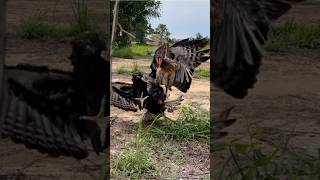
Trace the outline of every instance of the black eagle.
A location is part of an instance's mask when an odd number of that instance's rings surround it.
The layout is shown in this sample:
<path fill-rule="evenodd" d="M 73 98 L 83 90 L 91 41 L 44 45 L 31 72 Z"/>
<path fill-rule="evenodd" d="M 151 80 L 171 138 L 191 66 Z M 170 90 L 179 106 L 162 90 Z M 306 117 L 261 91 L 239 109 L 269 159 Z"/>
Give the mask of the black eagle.
<path fill-rule="evenodd" d="M 110 130 L 107 119 L 102 117 L 110 115 L 109 109 L 105 107 L 105 103 L 109 102 L 109 89 L 108 85 L 109 79 L 109 64 L 101 57 L 101 53 L 106 47 L 105 40 L 96 33 L 85 33 L 80 35 L 72 41 L 72 53 L 70 57 L 73 67 L 73 72 L 64 72 L 47 68 L 28 65 L 5 66 L 3 71 L 4 79 L 3 84 L 0 85 L 3 90 L 2 99 L 0 103 L 1 116 L 0 119 L 0 138 L 9 138 L 16 143 L 24 144 L 28 148 L 35 149 L 42 153 L 46 153 L 56 157 L 61 155 L 68 156 L 72 156 L 78 159 L 86 158 L 91 145 L 97 154 L 108 146 L 107 137 L 101 135 L 108 134 Z M 97 114 L 101 115 L 95 121 L 89 120 Z M 102 128 L 101 124 L 105 124 L 106 128 Z"/>
<path fill-rule="evenodd" d="M 132 83 L 114 82 L 112 83 L 111 100 L 111 105 L 122 109 L 128 111 L 136 111 L 144 109 L 153 114 L 159 114 L 164 113 L 165 109 L 171 110 L 175 110 L 182 100 L 182 96 L 175 100 L 167 101 L 166 99 L 166 95 L 163 88 L 158 84 L 156 82 L 153 78 L 146 75 L 141 72 L 137 72 L 132 75 Z"/>

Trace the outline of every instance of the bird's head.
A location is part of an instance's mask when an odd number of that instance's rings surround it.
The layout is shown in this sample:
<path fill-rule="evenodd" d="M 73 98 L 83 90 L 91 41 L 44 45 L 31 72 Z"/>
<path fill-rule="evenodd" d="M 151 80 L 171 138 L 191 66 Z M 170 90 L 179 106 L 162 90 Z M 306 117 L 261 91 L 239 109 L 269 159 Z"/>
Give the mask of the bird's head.
<path fill-rule="evenodd" d="M 84 32 L 76 37 L 71 41 L 72 49 L 72 53 L 69 57 L 73 65 L 81 62 L 78 61 L 83 61 L 91 57 L 98 57 L 100 56 L 102 51 L 106 49 L 106 43 L 104 39 L 100 34 L 96 33 L 88 32 Z"/>
<path fill-rule="evenodd" d="M 161 66 L 164 59 L 167 58 L 169 51 L 169 45 L 167 44 L 165 44 L 161 46 L 156 50 L 155 57 L 157 69 L 158 68 Z"/>

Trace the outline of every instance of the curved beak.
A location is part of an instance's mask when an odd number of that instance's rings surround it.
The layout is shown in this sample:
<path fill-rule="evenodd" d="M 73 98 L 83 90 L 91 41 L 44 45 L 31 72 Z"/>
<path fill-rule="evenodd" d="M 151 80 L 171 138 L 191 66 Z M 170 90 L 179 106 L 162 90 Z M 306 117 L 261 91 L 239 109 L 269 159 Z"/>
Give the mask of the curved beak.
<path fill-rule="evenodd" d="M 156 60 L 157 67 L 160 67 L 162 63 L 162 59 L 159 57 L 157 57 Z"/>

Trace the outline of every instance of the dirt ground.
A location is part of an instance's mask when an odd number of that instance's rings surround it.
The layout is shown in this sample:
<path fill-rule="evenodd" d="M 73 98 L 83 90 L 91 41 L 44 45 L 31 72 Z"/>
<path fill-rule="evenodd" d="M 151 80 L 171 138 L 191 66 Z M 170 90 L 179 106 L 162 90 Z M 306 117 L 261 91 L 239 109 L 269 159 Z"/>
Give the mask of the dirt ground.
<path fill-rule="evenodd" d="M 19 39 L 16 34 L 19 25 L 22 19 L 40 12 L 46 12 L 50 17 L 49 22 L 61 25 L 70 23 L 72 20 L 72 11 L 69 4 L 63 1 L 55 0 L 35 0 L 31 1 L 27 0 L 10 0 L 8 3 L 8 12 L 7 19 L 8 23 L 7 32 L 8 39 L 7 40 L 6 64 L 11 64 L 24 63 L 49 66 L 51 68 L 71 71 L 71 65 L 68 59 L 71 49 L 67 41 L 31 41 Z M 100 177 L 104 154 L 97 155 L 92 151 L 87 159 L 81 161 L 66 157 L 54 158 L 49 157 L 34 150 L 28 150 L 22 145 L 13 144 L 9 139 L 0 139 L 0 179 L 26 179 L 30 180 L 45 179 L 67 179 L 84 179 L 82 180 L 96 179 Z M 104 0 L 94 0 L 89 2 L 89 10 L 98 22 L 102 25 L 106 17 Z"/>
<path fill-rule="evenodd" d="M 170 156 L 171 168 L 170 170 L 157 178 L 165 178 L 170 173 L 176 173 L 176 178 L 182 177 L 187 178 L 196 178 L 203 177 L 209 173 L 210 164 L 209 153 L 209 144 L 204 142 L 178 142 L 174 141 L 169 144 L 181 155 L 177 156 L 174 155 Z M 136 132 L 140 118 L 144 112 L 129 112 L 113 107 L 111 109 L 111 115 L 114 119 L 111 126 L 112 131 L 111 148 L 111 159 L 116 158 L 123 150 L 128 143 L 135 140 Z M 169 99 L 173 99 L 183 95 L 183 104 L 189 104 L 196 108 L 200 108 L 207 111 L 210 111 L 210 101 L 209 97 L 210 93 L 210 82 L 208 77 L 203 79 L 194 79 L 190 88 L 187 93 L 183 93 L 174 88 L 170 93 Z M 141 67 L 143 72 L 147 74 L 152 70 L 149 68 L 151 61 L 150 59 L 127 59 L 113 58 L 113 67 L 112 65 L 113 72 L 119 67 L 127 67 L 130 69 L 135 62 Z M 131 75 L 120 75 L 113 73 L 112 78 L 112 82 L 131 82 Z M 171 113 L 166 113 L 167 116 L 173 119 L 176 119 L 178 115 L 178 111 Z M 205 62 L 199 67 L 204 68 L 210 68 L 210 62 Z M 165 163 L 159 158 L 157 162 L 158 164 Z M 128 129 L 134 129 L 129 132 Z"/>

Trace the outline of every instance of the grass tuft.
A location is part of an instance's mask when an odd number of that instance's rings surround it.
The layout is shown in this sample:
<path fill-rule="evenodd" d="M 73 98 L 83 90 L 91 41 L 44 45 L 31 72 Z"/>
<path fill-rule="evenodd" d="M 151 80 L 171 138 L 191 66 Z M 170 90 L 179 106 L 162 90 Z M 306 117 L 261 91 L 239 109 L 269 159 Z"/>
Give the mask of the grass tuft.
<path fill-rule="evenodd" d="M 130 68 L 132 69 L 130 69 L 126 67 L 122 66 L 116 68 L 116 73 L 119 74 L 132 74 L 138 72 L 142 71 L 141 70 L 141 66 L 137 63 L 134 63 L 132 67 Z"/>
<path fill-rule="evenodd" d="M 220 171 L 218 179 L 318 179 L 320 176 L 319 167 L 320 169 L 320 159 L 312 158 L 301 153 L 297 153 L 288 148 L 288 142 L 290 138 L 288 136 L 286 142 L 280 146 L 276 146 L 271 149 L 266 150 L 266 147 L 260 140 L 256 139 L 254 134 L 249 134 L 250 142 L 246 143 L 240 142 L 240 139 L 236 139 L 232 141 L 233 143 L 229 146 L 230 156 L 225 162 Z"/>
<path fill-rule="evenodd" d="M 208 68 L 200 68 L 196 70 L 195 73 L 195 78 L 202 78 L 202 77 L 206 78 L 210 77 L 210 69 Z"/>
<path fill-rule="evenodd" d="M 32 15 L 22 20 L 18 31 L 18 36 L 25 39 L 34 39 L 55 38 L 60 38 L 64 36 L 66 32 L 63 28 L 59 28 L 55 26 L 48 23 L 48 16 L 42 13 L 37 13 L 39 14 Z"/>
<path fill-rule="evenodd" d="M 119 47 L 114 49 L 112 55 L 115 57 L 125 58 L 129 59 L 138 58 L 151 58 L 153 55 L 157 47 L 155 46 L 146 45 L 140 44 L 132 44 L 131 46 L 127 47 Z"/>
<path fill-rule="evenodd" d="M 130 148 L 125 150 L 124 150 L 118 159 L 115 159 L 113 163 L 115 167 L 119 174 L 126 175 L 129 179 L 134 178 L 138 178 L 142 176 L 144 174 L 149 174 L 156 170 L 156 166 L 155 164 L 150 157 L 149 153 L 147 151 L 143 151 L 139 149 L 135 150 Z"/>
<path fill-rule="evenodd" d="M 146 134 L 156 138 L 160 138 L 168 140 L 174 140 L 172 139 L 179 140 L 209 140 L 209 122 L 210 118 L 209 113 L 203 110 L 198 110 L 193 108 L 189 105 L 183 105 L 180 109 L 180 114 L 177 120 L 175 121 L 170 120 L 166 119 L 160 121 L 163 123 L 159 126 L 151 125 L 146 130 Z"/>
<path fill-rule="evenodd" d="M 320 48 L 320 25 L 305 25 L 299 24 L 291 20 L 289 20 L 283 24 L 276 26 L 272 29 L 271 40 L 267 47 L 268 50 L 275 51 L 283 51 L 293 47 L 294 48 L 300 48 L 315 49 Z"/>
<path fill-rule="evenodd" d="M 128 68 L 121 66 L 117 68 L 116 69 L 116 73 L 119 74 L 130 74 L 130 72 Z"/>
<path fill-rule="evenodd" d="M 140 64 L 139 66 L 137 63 L 134 63 L 134 64 L 131 69 L 131 73 L 133 74 L 134 73 L 140 72 L 141 70 Z"/>
<path fill-rule="evenodd" d="M 112 55 L 115 57 L 117 57 L 129 59 L 133 59 L 133 53 L 131 49 L 126 47 L 124 48 L 118 48 L 113 50 Z"/>

